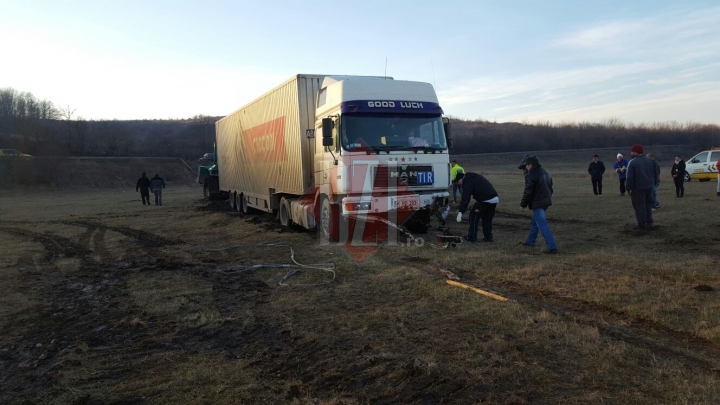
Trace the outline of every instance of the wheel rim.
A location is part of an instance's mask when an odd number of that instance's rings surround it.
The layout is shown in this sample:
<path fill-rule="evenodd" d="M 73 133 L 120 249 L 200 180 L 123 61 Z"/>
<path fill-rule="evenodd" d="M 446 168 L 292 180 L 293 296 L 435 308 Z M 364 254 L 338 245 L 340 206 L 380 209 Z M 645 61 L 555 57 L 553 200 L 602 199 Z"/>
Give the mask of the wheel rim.
<path fill-rule="evenodd" d="M 689 174 L 686 172 L 684 176 L 684 180 L 687 182 L 689 182 L 691 180 Z"/>

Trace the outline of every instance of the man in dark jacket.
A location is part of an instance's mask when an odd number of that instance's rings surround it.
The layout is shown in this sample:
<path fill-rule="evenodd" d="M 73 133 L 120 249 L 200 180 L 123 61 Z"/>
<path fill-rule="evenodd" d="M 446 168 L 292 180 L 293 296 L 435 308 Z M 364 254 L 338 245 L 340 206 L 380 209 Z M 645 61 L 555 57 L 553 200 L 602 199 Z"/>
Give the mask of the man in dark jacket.
<path fill-rule="evenodd" d="M 146 205 L 146 200 L 148 205 L 150 205 L 149 192 L 150 183 L 150 179 L 146 177 L 146 173 L 143 171 L 141 178 L 139 178 L 136 184 L 136 192 L 140 191 L 143 205 Z"/>
<path fill-rule="evenodd" d="M 627 170 L 627 181 L 626 186 L 627 190 L 630 194 L 633 208 L 634 208 L 638 225 L 636 229 L 642 231 L 650 229 L 654 221 L 652 217 L 653 200 L 652 199 L 652 192 L 654 185 L 658 182 L 657 175 L 653 162 L 648 158 L 643 155 L 643 149 L 641 145 L 637 144 L 631 148 L 632 160 L 628 163 Z"/>
<path fill-rule="evenodd" d="M 155 205 L 162 206 L 162 189 L 165 188 L 165 183 L 163 179 L 156 173 L 154 177 L 150 181 L 150 188 L 153 192 L 155 196 Z"/>
<path fill-rule="evenodd" d="M 558 248 L 552 233 L 546 221 L 545 212 L 548 207 L 552 205 L 553 183 L 550 174 L 539 165 L 539 161 L 536 157 L 532 156 L 526 159 L 526 167 L 528 172 L 525 178 L 525 188 L 520 205 L 522 209 L 529 207 L 532 211 L 532 219 L 530 232 L 524 245 L 534 247 L 539 232 L 542 234 L 549 248 L 543 252 L 549 254 L 554 254 L 558 253 Z"/>
<path fill-rule="evenodd" d="M 602 183 L 603 175 L 605 171 L 605 167 L 602 161 L 599 161 L 599 157 L 597 154 L 592 156 L 592 161 L 589 166 L 588 172 L 591 176 L 593 191 L 595 195 L 602 195 Z"/>
<path fill-rule="evenodd" d="M 476 173 L 468 172 L 468 174 L 458 173 L 456 179 L 461 186 L 463 191 L 460 205 L 458 209 L 457 222 L 461 222 L 462 216 L 469 204 L 471 197 L 476 201 L 470 212 L 470 223 L 468 235 L 463 238 L 470 242 L 476 242 L 479 222 L 482 222 L 483 237 L 482 242 L 494 242 L 492 231 L 492 223 L 496 207 L 499 200 L 498 194 L 490 182 L 484 177 Z"/>
<path fill-rule="evenodd" d="M 676 198 L 684 198 L 684 186 L 686 165 L 684 161 L 680 156 L 676 156 L 674 163 L 671 170 L 671 175 L 672 175 L 676 190 Z"/>
<path fill-rule="evenodd" d="M 653 205 L 653 210 L 660 208 L 659 201 L 657 197 L 657 191 L 659 187 L 661 170 L 658 162 L 654 153 L 649 153 L 645 155 L 653 164 L 653 170 L 655 174 L 655 183 L 653 187 L 652 193 Z"/>

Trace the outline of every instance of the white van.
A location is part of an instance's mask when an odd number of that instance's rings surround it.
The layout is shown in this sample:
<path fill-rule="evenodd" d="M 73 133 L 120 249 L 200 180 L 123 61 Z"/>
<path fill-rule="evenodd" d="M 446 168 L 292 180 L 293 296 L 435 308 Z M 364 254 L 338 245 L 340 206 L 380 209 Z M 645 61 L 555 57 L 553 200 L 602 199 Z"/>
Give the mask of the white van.
<path fill-rule="evenodd" d="M 720 149 L 714 147 L 714 149 L 701 152 L 690 159 L 686 161 L 686 166 L 685 181 L 689 181 L 693 179 L 697 179 L 700 181 L 708 181 L 712 179 L 716 179 L 718 175 L 717 163 L 720 158 Z"/>

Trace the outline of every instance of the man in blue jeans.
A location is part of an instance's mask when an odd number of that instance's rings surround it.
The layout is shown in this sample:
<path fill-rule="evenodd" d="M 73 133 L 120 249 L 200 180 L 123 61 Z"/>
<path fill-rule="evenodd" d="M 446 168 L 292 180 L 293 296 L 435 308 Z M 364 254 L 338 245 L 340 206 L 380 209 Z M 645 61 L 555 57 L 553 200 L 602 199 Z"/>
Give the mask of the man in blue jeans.
<path fill-rule="evenodd" d="M 532 217 L 530 233 L 524 245 L 534 247 L 539 232 L 541 233 L 547 244 L 548 249 L 542 252 L 548 254 L 558 254 L 558 248 L 552 233 L 546 221 L 545 212 L 548 207 L 552 205 L 553 184 L 551 176 L 546 170 L 542 168 L 537 157 L 531 156 L 526 159 L 526 168 L 528 172 L 525 177 L 525 188 L 520 205 L 522 209 L 529 208 L 532 210 Z"/>

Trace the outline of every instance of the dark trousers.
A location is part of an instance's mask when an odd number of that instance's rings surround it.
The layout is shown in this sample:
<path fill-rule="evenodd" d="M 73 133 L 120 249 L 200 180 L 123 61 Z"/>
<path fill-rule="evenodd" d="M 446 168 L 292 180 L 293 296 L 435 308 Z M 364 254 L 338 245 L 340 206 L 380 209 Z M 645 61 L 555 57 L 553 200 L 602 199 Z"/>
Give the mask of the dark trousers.
<path fill-rule="evenodd" d="M 477 240 L 478 226 L 481 222 L 484 239 L 492 241 L 493 240 L 492 229 L 492 222 L 494 217 L 496 206 L 498 204 L 481 202 L 480 203 L 476 202 L 470 212 L 469 217 L 469 226 L 468 239 L 472 241 Z"/>
<path fill-rule="evenodd" d="M 684 177 L 679 174 L 677 175 L 678 176 L 673 178 L 676 190 L 676 196 L 679 197 L 684 197 Z"/>
<path fill-rule="evenodd" d="M 150 205 L 149 189 L 147 188 L 141 188 L 140 191 L 143 204 L 144 205 Z"/>
<path fill-rule="evenodd" d="M 620 187 L 620 191 L 622 195 L 624 195 L 626 191 L 626 179 L 619 179 Z"/>
<path fill-rule="evenodd" d="M 595 195 L 602 194 L 602 178 L 598 179 L 594 179 L 593 177 L 592 181 L 593 191 Z"/>
<path fill-rule="evenodd" d="M 631 194 L 631 199 L 632 205 L 635 211 L 638 227 L 643 228 L 649 227 L 653 224 L 652 211 L 654 203 L 652 197 L 652 188 L 648 188 L 650 189 L 634 190 Z"/>

